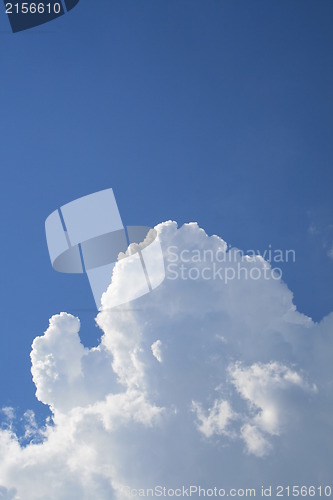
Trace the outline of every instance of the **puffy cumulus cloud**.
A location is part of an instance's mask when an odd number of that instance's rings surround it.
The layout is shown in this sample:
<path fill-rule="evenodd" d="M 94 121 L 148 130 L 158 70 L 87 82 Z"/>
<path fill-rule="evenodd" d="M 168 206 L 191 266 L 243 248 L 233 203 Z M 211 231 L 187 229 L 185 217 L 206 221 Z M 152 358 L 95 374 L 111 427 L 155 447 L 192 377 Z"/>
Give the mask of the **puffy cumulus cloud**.
<path fill-rule="evenodd" d="M 246 423 L 241 430 L 241 434 L 247 446 L 248 452 L 260 456 L 266 455 L 271 449 L 271 445 L 264 434 L 275 435 L 280 435 L 282 427 L 286 424 L 289 412 L 292 406 L 288 400 L 284 401 L 291 394 L 293 388 L 300 388 L 307 392 L 312 393 L 318 392 L 315 385 L 310 386 L 302 377 L 300 374 L 277 362 L 272 362 L 264 365 L 257 363 L 249 367 L 242 367 L 240 363 L 229 366 L 229 372 L 233 384 L 242 398 L 249 403 L 250 414 L 252 413 L 251 423 Z"/>
<path fill-rule="evenodd" d="M 35 339 L 31 354 L 33 378 L 38 399 L 51 408 L 53 417 L 42 429 L 38 429 L 32 412 L 26 413 L 26 437 L 31 442 L 23 447 L 10 424 L 15 417 L 11 409 L 4 409 L 8 422 L 0 432 L 0 497 L 27 500 L 116 499 L 131 498 L 128 488 L 177 487 L 181 485 L 199 484 L 203 487 L 259 487 L 263 484 L 330 484 L 332 459 L 333 313 L 317 324 L 296 310 L 291 292 L 262 257 L 249 258 L 227 248 L 226 243 L 217 236 L 209 236 L 193 222 L 178 229 L 175 222 L 166 222 L 155 227 L 165 258 L 166 278 L 160 287 L 128 304 L 112 309 L 118 291 L 123 295 L 126 288 L 129 296 L 137 271 L 125 255 L 116 265 L 112 283 L 102 299 L 102 309 L 95 319 L 103 334 L 100 344 L 92 349 L 84 348 L 79 339 L 80 321 L 67 313 L 53 316 L 44 335 Z M 158 262 L 151 268 L 160 273 Z"/>
<path fill-rule="evenodd" d="M 66 412 L 75 407 L 88 405 L 105 398 L 107 394 L 117 392 L 117 381 L 110 362 L 110 355 L 100 346 L 90 349 L 83 348 L 79 337 L 80 323 L 79 319 L 64 313 L 52 317 L 48 328 L 42 337 L 37 337 L 33 342 L 31 355 L 33 380 L 36 386 L 36 395 L 38 399 L 52 408 L 61 412 Z"/>

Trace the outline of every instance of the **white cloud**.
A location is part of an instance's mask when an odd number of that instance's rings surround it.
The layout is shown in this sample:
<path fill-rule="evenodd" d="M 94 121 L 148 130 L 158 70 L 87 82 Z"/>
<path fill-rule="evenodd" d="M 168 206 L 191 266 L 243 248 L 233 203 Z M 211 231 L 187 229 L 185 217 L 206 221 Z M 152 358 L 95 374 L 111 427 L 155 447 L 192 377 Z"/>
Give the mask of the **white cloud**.
<path fill-rule="evenodd" d="M 271 483 L 330 482 L 332 461 L 333 313 L 317 324 L 296 310 L 291 292 L 282 281 L 262 276 L 271 267 L 260 257 L 250 260 L 237 257 L 231 262 L 221 262 L 228 246 L 218 236 L 210 237 L 194 223 L 178 228 L 174 222 L 167 222 L 156 227 L 166 260 L 167 278 L 159 288 L 132 303 L 110 311 L 118 290 L 122 291 L 135 279 L 125 258 L 117 264 L 112 285 L 103 297 L 103 310 L 97 315 L 97 323 L 103 332 L 101 343 L 93 349 L 84 348 L 79 339 L 80 321 L 66 312 L 53 316 L 44 335 L 35 339 L 31 353 L 32 369 L 37 398 L 53 410 L 53 422 L 38 430 L 32 413 L 26 413 L 26 438 L 33 441 L 24 447 L 9 425 L 0 431 L 0 496 L 25 500 L 125 499 L 125 487 L 142 488 L 160 484 L 171 487 L 181 484 L 199 484 L 208 486 L 239 487 Z M 226 284 L 216 271 L 220 266 L 237 270 L 239 264 L 249 271 L 255 267 L 263 272 L 260 279 L 245 279 L 244 274 Z M 184 279 L 180 278 L 182 264 L 187 268 Z M 3 410 L 13 421 L 15 413 Z M 205 279 L 210 272 L 215 273 L 215 279 Z"/>
<path fill-rule="evenodd" d="M 283 420 L 280 414 L 280 410 L 283 409 L 282 402 L 282 395 L 295 386 L 307 391 L 316 392 L 316 386 L 311 386 L 296 372 L 277 362 L 272 362 L 268 364 L 255 363 L 250 367 L 243 367 L 239 362 L 229 368 L 229 372 L 233 384 L 241 396 L 250 403 L 250 408 L 260 411 L 256 415 L 255 420 L 264 431 L 272 435 L 278 435 L 280 432 L 280 426 Z"/>
<path fill-rule="evenodd" d="M 286 426 L 290 406 L 288 396 L 294 387 L 298 387 L 304 391 L 311 393 L 315 393 L 317 389 L 315 385 L 310 385 L 304 380 L 300 374 L 277 362 L 273 362 L 266 364 L 256 363 L 249 367 L 244 367 L 239 362 L 229 367 L 229 373 L 232 382 L 243 399 L 249 403 L 250 415 L 249 422 L 242 427 L 241 434 L 245 442 L 249 452 L 262 457 L 270 451 L 271 445 L 265 436 L 265 433 L 273 436 L 279 436 L 282 428 Z"/>
<path fill-rule="evenodd" d="M 228 430 L 227 430 L 229 423 L 236 417 L 228 401 L 220 400 L 215 400 L 212 407 L 208 409 L 207 414 L 202 408 L 201 404 L 197 402 L 192 401 L 192 409 L 196 416 L 198 421 L 197 426 L 199 431 L 208 438 L 212 437 L 214 434 L 221 435 L 228 435 Z"/>
<path fill-rule="evenodd" d="M 24 426 L 24 439 L 30 442 L 32 442 L 35 440 L 39 441 L 43 439 L 43 435 L 40 430 L 38 426 L 36 421 L 35 414 L 32 410 L 26 410 L 23 416 Z"/>
<path fill-rule="evenodd" d="M 245 424 L 241 429 L 241 435 L 245 442 L 248 453 L 253 454 L 258 457 L 263 457 L 267 455 L 271 451 L 272 447 L 271 443 L 268 441 L 256 426 L 249 424 Z"/>
<path fill-rule="evenodd" d="M 13 423 L 16 417 L 14 408 L 12 407 L 6 406 L 8 407 L 3 407 L 1 410 L 2 415 L 4 416 L 4 420 L 3 421 L 2 426 L 6 428 L 12 428 Z"/>
<path fill-rule="evenodd" d="M 162 343 L 160 340 L 156 340 L 151 346 L 151 349 L 154 357 L 156 358 L 158 362 L 162 363 Z"/>

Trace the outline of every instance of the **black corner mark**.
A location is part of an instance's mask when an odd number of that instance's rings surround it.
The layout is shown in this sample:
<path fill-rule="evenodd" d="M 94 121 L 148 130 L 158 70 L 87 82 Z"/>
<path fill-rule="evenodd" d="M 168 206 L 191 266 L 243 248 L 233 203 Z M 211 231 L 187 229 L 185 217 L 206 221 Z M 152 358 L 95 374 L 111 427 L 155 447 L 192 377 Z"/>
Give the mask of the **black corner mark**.
<path fill-rule="evenodd" d="M 12 1 L 4 0 L 6 12 L 8 16 L 13 33 L 14 33 L 29 29 L 51 21 L 63 15 L 67 9 L 68 12 L 73 9 L 79 2 L 79 0 L 10 0 Z"/>

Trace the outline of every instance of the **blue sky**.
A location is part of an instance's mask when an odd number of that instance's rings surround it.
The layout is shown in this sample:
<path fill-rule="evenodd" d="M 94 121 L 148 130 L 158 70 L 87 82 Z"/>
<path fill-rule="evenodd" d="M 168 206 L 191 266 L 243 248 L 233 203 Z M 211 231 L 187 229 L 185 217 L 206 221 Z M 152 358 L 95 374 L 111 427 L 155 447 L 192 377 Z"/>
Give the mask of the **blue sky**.
<path fill-rule="evenodd" d="M 32 341 L 45 330 L 51 315 L 64 310 L 81 316 L 83 343 L 93 345 L 100 334 L 94 325 L 94 301 L 86 279 L 81 276 L 66 276 L 54 272 L 49 261 L 44 232 L 44 220 L 55 208 L 78 197 L 109 187 L 113 187 L 124 224 L 154 225 L 169 218 L 183 223 L 196 220 L 209 234 L 218 234 L 229 243 L 242 249 L 293 248 L 296 252 L 296 263 L 284 266 L 284 278 L 294 295 L 298 309 L 318 321 L 333 309 L 333 260 L 327 256 L 333 242 L 332 192 L 333 128 L 333 34 L 332 30 L 333 6 L 330 1 L 211 1 L 193 0 L 95 1 L 81 0 L 80 4 L 66 16 L 34 30 L 12 35 L 2 5 L 0 22 L 1 50 L 0 55 L 2 91 L 0 99 L 2 256 L 0 348 L 1 406 L 10 405 L 20 409 L 33 408 L 43 414 L 44 410 L 34 397 L 35 388 L 31 380 L 29 352 Z"/>

